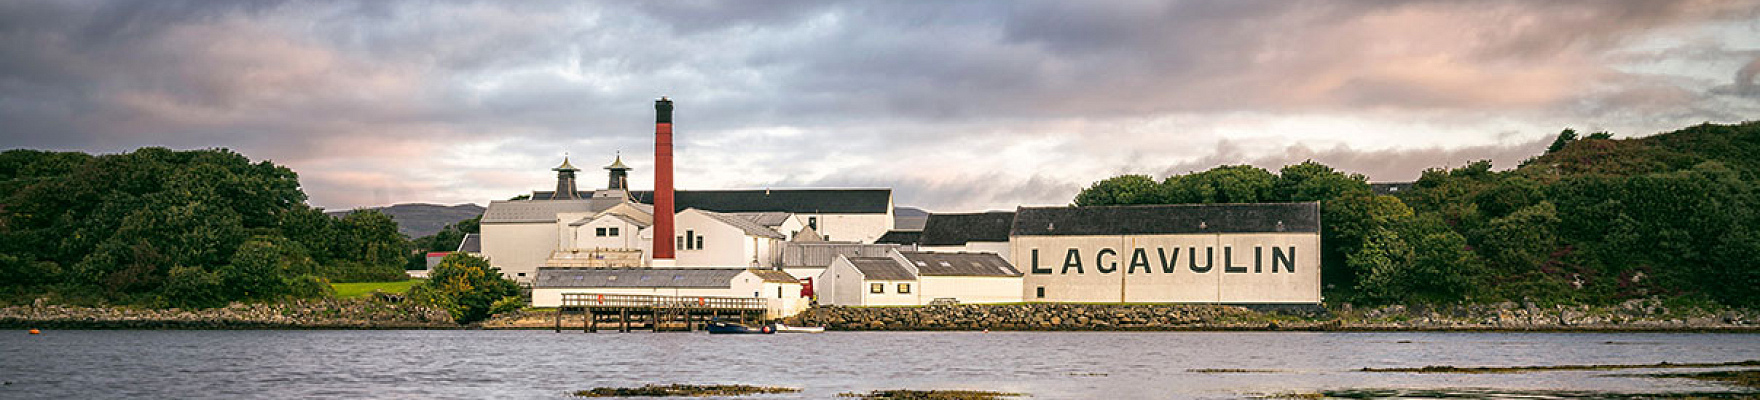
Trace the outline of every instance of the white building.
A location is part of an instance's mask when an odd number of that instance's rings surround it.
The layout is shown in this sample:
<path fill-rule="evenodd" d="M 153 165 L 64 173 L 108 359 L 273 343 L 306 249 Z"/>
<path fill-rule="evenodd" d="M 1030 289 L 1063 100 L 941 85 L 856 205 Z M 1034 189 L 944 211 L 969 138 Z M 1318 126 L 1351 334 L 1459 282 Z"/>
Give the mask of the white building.
<path fill-rule="evenodd" d="M 1249 304 L 1296 304 L 1320 302 L 1320 212 L 1318 202 L 1303 203 L 1169 205 L 1018 208 L 1011 235 L 1013 256 L 1027 273 L 1022 297 L 1029 301 L 1060 302 L 1154 302 Z"/>
<path fill-rule="evenodd" d="M 885 257 L 837 257 L 827 269 L 819 275 L 819 303 L 830 305 L 859 306 L 888 306 L 925 305 L 935 303 L 957 303 L 966 304 L 1019 302 L 1023 275 L 1005 260 L 993 253 L 962 253 L 902 252 L 894 250 Z"/>
<path fill-rule="evenodd" d="M 851 257 L 887 257 L 889 253 L 899 250 L 910 250 L 897 245 L 883 244 L 867 244 L 843 242 L 805 241 L 791 241 L 783 243 L 779 258 L 772 266 L 798 278 L 810 281 L 814 285 L 808 288 L 816 295 L 822 292 L 817 278 L 838 256 Z"/>
<path fill-rule="evenodd" d="M 649 202 L 653 192 L 627 190 L 627 167 L 618 159 L 604 169 L 610 171 L 607 189 L 584 191 L 576 190 L 576 174 L 579 170 L 566 161 L 552 170 L 558 172 L 557 190 L 533 192 L 530 198 L 491 202 L 481 221 L 481 254 L 510 278 L 531 283 L 539 267 L 651 267 L 655 211 Z M 885 233 L 891 225 L 892 205 L 890 189 L 766 189 L 758 190 L 676 191 L 674 233 L 675 267 L 737 267 L 772 266 L 780 254 L 779 243 L 803 234 L 812 239 L 871 240 Z"/>
<path fill-rule="evenodd" d="M 1004 211 L 958 214 L 944 213 L 933 213 L 928 216 L 917 244 L 917 250 L 931 252 L 984 252 L 997 254 L 1005 260 L 1013 261 L 1010 257 L 1010 235 L 1015 213 Z"/>
<path fill-rule="evenodd" d="M 563 294 L 631 294 L 690 297 L 723 297 L 760 298 L 768 300 L 772 317 L 791 316 L 804 309 L 809 302 L 801 296 L 801 284 L 792 277 L 774 270 L 734 268 L 545 268 L 537 270 L 532 290 L 532 304 L 536 307 L 560 307 Z"/>

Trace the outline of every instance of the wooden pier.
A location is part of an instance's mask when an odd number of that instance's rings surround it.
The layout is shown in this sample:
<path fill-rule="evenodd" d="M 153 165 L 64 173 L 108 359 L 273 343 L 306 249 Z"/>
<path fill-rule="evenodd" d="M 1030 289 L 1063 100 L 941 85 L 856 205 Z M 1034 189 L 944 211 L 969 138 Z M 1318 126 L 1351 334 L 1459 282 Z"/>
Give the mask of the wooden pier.
<path fill-rule="evenodd" d="M 678 331 L 685 332 L 694 331 L 709 321 L 723 319 L 740 322 L 761 320 L 767 309 L 766 299 L 757 298 L 670 296 L 620 294 L 564 293 L 555 318 L 555 331 L 559 333 L 563 331 L 563 315 L 573 311 L 584 315 L 582 324 L 583 332 L 597 332 L 599 324 L 607 322 L 614 324 L 620 332 L 631 332 L 633 327 L 645 325 L 652 332 Z"/>

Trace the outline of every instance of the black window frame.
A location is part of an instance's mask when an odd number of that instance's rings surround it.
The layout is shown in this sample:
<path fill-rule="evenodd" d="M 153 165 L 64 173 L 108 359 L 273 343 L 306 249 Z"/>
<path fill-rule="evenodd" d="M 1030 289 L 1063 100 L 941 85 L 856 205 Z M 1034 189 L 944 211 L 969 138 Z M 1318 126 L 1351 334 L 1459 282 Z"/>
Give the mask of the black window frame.
<path fill-rule="evenodd" d="M 883 283 L 871 283 L 870 286 L 870 294 L 884 294 L 885 284 Z"/>

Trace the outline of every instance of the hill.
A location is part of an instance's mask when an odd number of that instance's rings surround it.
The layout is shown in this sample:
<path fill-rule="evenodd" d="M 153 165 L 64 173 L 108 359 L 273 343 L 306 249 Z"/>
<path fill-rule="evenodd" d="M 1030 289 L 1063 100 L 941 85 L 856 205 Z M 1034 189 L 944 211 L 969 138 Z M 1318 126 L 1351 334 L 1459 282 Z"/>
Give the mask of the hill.
<path fill-rule="evenodd" d="M 376 210 L 388 215 L 398 224 L 398 231 L 410 238 L 417 238 L 434 234 L 442 230 L 445 226 L 482 215 L 486 208 L 473 204 L 463 204 L 450 206 L 421 203 L 407 203 L 383 207 L 362 208 L 351 210 L 326 211 L 326 214 L 336 217 L 344 216 L 356 210 Z"/>

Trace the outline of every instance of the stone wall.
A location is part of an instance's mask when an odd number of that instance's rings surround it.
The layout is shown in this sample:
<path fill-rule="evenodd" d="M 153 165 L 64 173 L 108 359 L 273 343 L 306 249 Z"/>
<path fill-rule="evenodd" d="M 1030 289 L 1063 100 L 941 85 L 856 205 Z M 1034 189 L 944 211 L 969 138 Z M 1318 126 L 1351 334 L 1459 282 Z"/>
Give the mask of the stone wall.
<path fill-rule="evenodd" d="M 1555 331 L 1560 330 L 1623 331 L 1760 331 L 1760 313 L 1753 310 L 1669 310 L 1657 300 L 1635 300 L 1609 307 L 1571 306 L 1540 306 L 1514 303 L 1436 306 L 1391 306 L 1363 309 L 1343 305 L 1335 308 L 1150 304 L 1066 304 L 1048 303 L 906 307 L 815 307 L 782 322 L 799 326 L 823 326 L 830 330 L 986 330 L 1083 331 L 1152 330 L 1438 330 Z"/>
<path fill-rule="evenodd" d="M 367 298 L 306 300 L 267 304 L 249 304 L 235 303 L 226 307 L 199 310 L 61 306 L 46 304 L 41 300 L 31 305 L 0 308 L 0 327 L 16 328 L 69 329 L 374 329 L 459 328 L 446 311 L 407 302 L 399 295 L 378 294 Z"/>

